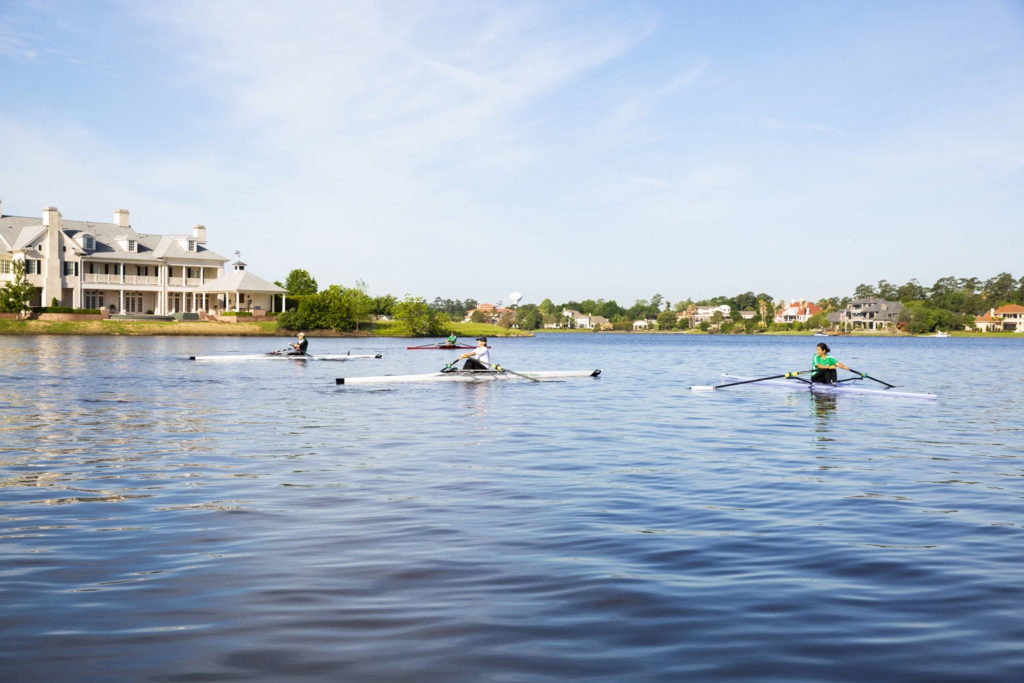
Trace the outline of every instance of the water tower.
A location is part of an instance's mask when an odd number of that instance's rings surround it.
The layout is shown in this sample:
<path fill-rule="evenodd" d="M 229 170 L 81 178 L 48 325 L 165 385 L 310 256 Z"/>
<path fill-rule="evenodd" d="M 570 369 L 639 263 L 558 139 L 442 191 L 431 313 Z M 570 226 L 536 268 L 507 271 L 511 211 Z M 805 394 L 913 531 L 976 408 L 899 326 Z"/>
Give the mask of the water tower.
<path fill-rule="evenodd" d="M 518 292 L 512 292 L 509 296 L 510 301 L 512 306 L 514 307 L 518 306 L 519 302 L 522 298 L 522 294 Z"/>

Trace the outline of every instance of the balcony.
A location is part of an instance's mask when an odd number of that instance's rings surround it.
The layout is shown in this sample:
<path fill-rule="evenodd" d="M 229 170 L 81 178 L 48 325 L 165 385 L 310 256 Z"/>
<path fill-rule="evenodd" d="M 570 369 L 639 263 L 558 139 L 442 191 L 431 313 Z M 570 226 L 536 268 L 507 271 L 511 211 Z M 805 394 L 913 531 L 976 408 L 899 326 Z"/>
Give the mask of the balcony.
<path fill-rule="evenodd" d="M 125 275 L 122 280 L 122 275 L 110 274 L 86 273 L 83 276 L 83 283 L 88 284 L 133 285 L 147 285 L 154 286 L 159 285 L 159 278 L 155 276 Z"/>

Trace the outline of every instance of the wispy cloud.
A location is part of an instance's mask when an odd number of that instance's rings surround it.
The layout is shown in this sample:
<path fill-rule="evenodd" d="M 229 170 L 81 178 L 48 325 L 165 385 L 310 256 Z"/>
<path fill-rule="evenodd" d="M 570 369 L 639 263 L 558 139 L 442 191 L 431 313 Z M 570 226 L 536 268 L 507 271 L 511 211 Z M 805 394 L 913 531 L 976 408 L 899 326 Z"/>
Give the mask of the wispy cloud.
<path fill-rule="evenodd" d="M 837 128 L 820 123 L 808 122 L 796 122 L 777 119 L 762 119 L 759 123 L 759 127 L 764 130 L 783 131 L 798 131 L 837 132 Z"/>

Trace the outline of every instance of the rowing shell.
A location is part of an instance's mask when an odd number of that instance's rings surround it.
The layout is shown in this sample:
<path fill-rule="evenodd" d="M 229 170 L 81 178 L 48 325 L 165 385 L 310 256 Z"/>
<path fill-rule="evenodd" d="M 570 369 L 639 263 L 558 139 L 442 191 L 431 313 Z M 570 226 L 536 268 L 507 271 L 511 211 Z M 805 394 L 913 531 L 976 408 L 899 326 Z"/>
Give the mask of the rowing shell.
<path fill-rule="evenodd" d="M 343 361 L 358 359 L 377 359 L 382 358 L 382 354 L 368 355 L 344 354 L 291 355 L 283 354 L 242 354 L 238 355 L 199 355 L 189 356 L 189 360 L 198 361 L 212 361 L 225 362 L 274 359 L 303 360 L 301 361 L 312 360 Z"/>
<path fill-rule="evenodd" d="M 766 385 L 806 391 L 809 389 L 817 393 L 832 394 L 865 394 L 891 397 L 925 399 L 936 399 L 938 395 L 927 393 L 902 392 L 891 389 L 877 389 L 858 386 L 852 383 L 860 380 L 856 380 L 835 384 L 809 383 L 797 380 L 776 379 L 753 382 L 746 386 Z M 746 381 L 753 378 L 742 377 L 725 374 L 722 376 L 731 381 Z"/>
<path fill-rule="evenodd" d="M 476 347 L 465 345 L 450 345 L 430 344 L 432 345 L 410 346 L 406 348 L 410 350 L 445 349 L 447 350 L 454 349 L 471 349 Z"/>
<path fill-rule="evenodd" d="M 517 372 L 516 374 L 509 372 L 494 370 L 459 370 L 422 374 L 336 378 L 336 385 L 359 384 L 412 383 L 435 382 L 447 382 L 456 381 L 469 382 L 491 380 L 500 380 L 525 378 L 539 380 L 553 380 L 583 377 L 597 377 L 601 374 L 601 369 L 587 370 Z"/>

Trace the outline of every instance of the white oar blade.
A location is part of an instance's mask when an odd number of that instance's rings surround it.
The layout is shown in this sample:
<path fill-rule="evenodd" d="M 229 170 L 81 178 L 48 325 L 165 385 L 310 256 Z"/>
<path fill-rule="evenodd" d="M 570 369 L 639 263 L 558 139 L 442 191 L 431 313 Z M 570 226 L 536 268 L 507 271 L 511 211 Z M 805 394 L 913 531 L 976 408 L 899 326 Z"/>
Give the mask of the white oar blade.
<path fill-rule="evenodd" d="M 715 386 L 711 386 L 690 386 L 691 391 L 698 392 L 711 392 L 715 390 Z"/>

